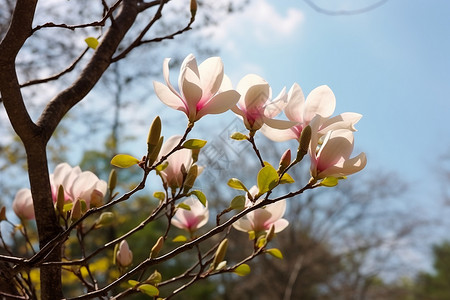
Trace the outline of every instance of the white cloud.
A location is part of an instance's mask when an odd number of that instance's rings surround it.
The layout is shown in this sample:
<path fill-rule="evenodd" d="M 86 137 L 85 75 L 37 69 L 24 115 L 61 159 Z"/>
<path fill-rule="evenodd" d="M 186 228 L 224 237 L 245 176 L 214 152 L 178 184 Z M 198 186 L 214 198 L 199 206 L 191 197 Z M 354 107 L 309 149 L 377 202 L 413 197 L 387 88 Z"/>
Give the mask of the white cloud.
<path fill-rule="evenodd" d="M 266 0 L 253 0 L 243 11 L 234 13 L 226 17 L 217 27 L 211 28 L 205 31 L 205 35 L 211 35 L 212 40 L 228 51 L 236 52 L 239 46 L 240 40 L 253 41 L 263 44 L 272 44 L 287 39 L 296 34 L 300 26 L 304 21 L 304 16 L 301 10 L 290 8 L 281 13 L 271 4 Z"/>

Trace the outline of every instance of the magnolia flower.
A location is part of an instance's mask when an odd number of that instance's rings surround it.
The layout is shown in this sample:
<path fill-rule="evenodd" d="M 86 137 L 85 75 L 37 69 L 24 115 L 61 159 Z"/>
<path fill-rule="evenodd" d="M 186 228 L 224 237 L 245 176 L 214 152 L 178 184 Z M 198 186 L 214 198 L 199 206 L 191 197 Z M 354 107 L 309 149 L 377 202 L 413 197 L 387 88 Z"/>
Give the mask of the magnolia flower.
<path fill-rule="evenodd" d="M 56 202 L 59 188 L 62 184 L 64 191 L 64 197 L 66 202 L 74 202 L 77 200 L 85 200 L 88 209 L 91 206 L 98 206 L 100 205 L 107 190 L 107 183 L 104 181 L 99 179 L 96 175 L 89 171 L 82 172 L 80 168 L 77 166 L 73 168 L 66 163 L 60 163 L 55 169 L 54 173 L 50 175 L 50 180 L 53 202 Z M 34 219 L 34 211 L 31 191 L 28 189 L 21 189 L 17 193 L 13 202 L 13 207 L 15 214 L 22 218 Z"/>
<path fill-rule="evenodd" d="M 169 59 L 164 59 L 163 70 L 164 78 L 167 85 L 154 81 L 154 87 L 155 93 L 163 103 L 175 109 L 182 111 L 187 115 L 190 122 L 195 122 L 207 114 L 217 114 L 222 113 L 234 106 L 239 99 L 239 94 L 233 90 L 219 91 L 224 77 L 224 73 L 222 60 L 218 57 L 210 57 L 198 66 L 194 55 L 190 54 L 184 60 L 181 67 L 178 82 L 180 93 L 176 91 L 170 82 L 169 77 Z"/>
<path fill-rule="evenodd" d="M 129 248 L 128 244 L 126 240 L 122 240 L 119 246 L 118 250 L 116 254 L 116 258 L 117 264 L 121 266 L 122 267 L 127 267 L 132 264 L 133 258 L 133 254 L 131 250 Z"/>
<path fill-rule="evenodd" d="M 272 92 L 270 86 L 264 79 L 257 75 L 253 74 L 249 74 L 242 78 L 238 84 L 236 89 L 240 94 L 241 96 L 236 107 L 232 107 L 232 111 L 243 118 L 245 126 L 248 130 L 253 131 L 260 129 L 265 124 L 271 127 L 281 129 L 287 129 L 298 123 L 294 122 L 273 119 L 284 107 L 287 103 L 285 89 L 274 99 L 270 102 Z"/>
<path fill-rule="evenodd" d="M 317 120 L 313 120 L 312 125 L 312 133 L 309 152 L 311 160 L 311 165 L 310 169 L 311 175 L 315 180 L 322 179 L 326 177 L 337 177 L 346 176 L 357 172 L 363 169 L 367 162 L 366 156 L 363 152 L 356 156 L 357 157 L 350 158 L 354 145 L 354 139 L 352 131 L 345 129 L 340 129 L 329 131 L 322 139 L 317 131 L 319 122 L 314 122 Z M 319 145 L 320 140 L 323 140 L 320 146 Z"/>
<path fill-rule="evenodd" d="M 64 197 L 66 202 L 73 202 L 76 200 L 81 199 L 85 201 L 88 208 L 91 206 L 100 206 L 107 189 L 107 183 L 104 181 L 99 179 L 96 175 L 89 171 L 82 172 L 79 166 L 72 168 L 68 163 L 60 163 L 55 169 L 54 173 L 50 175 L 50 182 L 51 184 L 53 201 L 56 203 L 59 186 L 62 185 L 64 189 Z"/>
<path fill-rule="evenodd" d="M 336 99 L 331 89 L 327 86 L 323 85 L 316 88 L 307 96 L 306 101 L 303 92 L 298 84 L 294 83 L 288 93 L 287 100 L 287 104 L 284 109 L 285 116 L 291 121 L 297 122 L 297 124 L 287 129 L 281 130 L 265 126 L 260 129 L 268 138 L 274 141 L 285 141 L 291 139 L 299 139 L 304 128 L 309 125 L 311 121 L 315 116 L 319 115 L 323 118 L 324 122 L 320 127 L 320 132 L 323 134 L 330 130 L 344 128 L 355 131 L 354 125 L 359 121 L 362 115 L 355 113 L 345 113 L 332 118 L 328 119 L 334 112 L 336 104 Z"/>
<path fill-rule="evenodd" d="M 280 200 L 280 201 L 267 205 L 263 207 L 250 212 L 246 215 L 234 223 L 233 224 L 234 228 L 240 231 L 247 232 L 254 231 L 256 235 L 263 233 L 270 229 L 271 226 L 274 225 L 274 232 L 277 233 L 283 230 L 288 226 L 289 222 L 285 219 L 282 218 L 285 212 L 286 206 L 286 200 Z M 262 200 L 259 200 L 254 203 L 252 203 L 247 197 L 246 202 L 246 208 L 256 204 Z M 256 185 L 249 190 L 252 195 L 256 195 L 258 191 Z"/>
<path fill-rule="evenodd" d="M 183 178 L 182 165 L 187 172 L 193 164 L 192 154 L 192 150 L 188 149 L 180 149 L 172 154 L 167 158 L 168 166 L 162 171 L 159 172 L 164 182 L 168 187 L 175 188 L 181 187 L 183 182 Z M 166 141 L 162 147 L 160 152 L 159 159 L 163 156 L 166 155 L 177 146 L 181 139 L 181 136 L 176 135 L 171 137 Z"/>
<path fill-rule="evenodd" d="M 33 202 L 32 197 L 31 190 L 29 189 L 24 188 L 19 190 L 14 198 L 12 206 L 13 210 L 18 217 L 22 219 L 28 219 L 30 220 L 35 218 Z"/>
<path fill-rule="evenodd" d="M 184 201 L 183 203 L 189 206 L 191 210 L 188 210 L 181 208 L 178 209 L 175 214 L 171 221 L 172 225 L 190 232 L 194 232 L 198 229 L 203 226 L 208 222 L 209 216 L 208 205 L 204 206 L 196 198 L 191 197 Z"/>

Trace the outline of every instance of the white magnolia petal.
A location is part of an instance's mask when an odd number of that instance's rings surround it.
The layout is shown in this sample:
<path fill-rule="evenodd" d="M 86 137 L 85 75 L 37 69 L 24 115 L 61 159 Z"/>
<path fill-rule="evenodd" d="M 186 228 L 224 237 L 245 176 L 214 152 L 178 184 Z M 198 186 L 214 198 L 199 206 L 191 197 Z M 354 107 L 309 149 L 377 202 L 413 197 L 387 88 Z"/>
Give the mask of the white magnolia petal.
<path fill-rule="evenodd" d="M 233 227 L 238 230 L 240 231 L 247 232 L 252 231 L 253 229 L 252 225 L 248 219 L 240 218 L 242 219 L 240 219 L 233 223 Z"/>
<path fill-rule="evenodd" d="M 282 200 L 275 203 L 267 205 L 265 209 L 271 213 L 271 217 L 268 220 L 269 223 L 272 223 L 276 221 L 277 220 L 281 219 L 285 212 L 286 206 L 286 201 L 284 200 Z"/>
<path fill-rule="evenodd" d="M 276 233 L 280 232 L 286 228 L 289 224 L 289 222 L 285 219 L 280 219 L 273 223 L 274 227 L 274 233 Z"/>
<path fill-rule="evenodd" d="M 182 100 L 181 96 L 177 93 L 176 94 L 171 91 L 167 86 L 159 82 L 154 81 L 153 83 L 154 85 L 154 89 L 155 93 L 160 100 L 162 102 L 168 106 L 173 108 L 184 112 L 187 114 L 187 107 L 186 103 Z"/>
<path fill-rule="evenodd" d="M 71 192 L 74 197 L 73 201 L 74 200 L 78 200 L 76 199 L 80 198 L 86 201 L 86 203 L 89 203 L 91 194 L 94 189 L 96 184 L 99 180 L 97 176 L 91 172 L 89 171 L 85 171 L 80 174 L 75 180 L 71 189 Z"/>
<path fill-rule="evenodd" d="M 224 112 L 236 106 L 237 101 L 239 100 L 240 96 L 235 90 L 229 90 L 224 92 L 220 93 L 215 96 L 201 108 L 197 114 L 196 121 L 205 115 L 210 114 L 219 114 Z"/>
<path fill-rule="evenodd" d="M 202 62 L 199 67 L 199 71 L 200 77 L 201 87 L 204 93 L 205 94 L 209 94 L 209 97 L 215 95 L 218 91 L 222 83 L 224 75 L 224 68 L 222 60 L 218 57 L 211 57 Z"/>
<path fill-rule="evenodd" d="M 366 156 L 364 152 L 360 153 L 360 154 L 353 158 L 345 160 L 341 165 L 331 167 L 318 174 L 318 178 L 324 178 L 330 176 L 338 177 L 350 175 L 358 172 L 362 170 L 367 164 L 367 160 Z"/>
<path fill-rule="evenodd" d="M 279 95 L 273 100 L 267 104 L 266 104 L 264 112 L 265 116 L 270 117 L 268 118 L 273 118 L 279 114 L 286 106 L 288 104 L 287 99 L 286 88 L 283 88 Z"/>
<path fill-rule="evenodd" d="M 263 122 L 269 126 L 276 129 L 287 129 L 292 127 L 298 124 L 298 122 L 282 120 L 272 119 L 263 116 Z"/>
<path fill-rule="evenodd" d="M 239 81 L 239 82 L 236 88 L 236 91 L 241 95 L 241 99 L 238 102 L 242 109 L 246 107 L 245 99 L 245 96 L 247 92 L 252 86 L 259 85 L 267 85 L 268 87 L 268 83 L 261 77 L 257 75 L 253 74 L 249 74 L 245 76 Z"/>
<path fill-rule="evenodd" d="M 285 108 L 284 111 L 287 118 L 292 121 L 296 121 L 302 123 L 303 123 L 303 113 L 305 102 L 305 98 L 302 90 L 300 86 L 296 83 L 294 83 L 288 93 L 288 103 Z"/>
<path fill-rule="evenodd" d="M 342 160 L 348 159 L 351 154 L 353 150 L 353 135 L 351 131 L 347 130 L 336 130 L 331 133 L 328 140 L 324 141 L 318 154 L 318 169 L 322 171 L 334 165 Z"/>
<path fill-rule="evenodd" d="M 195 73 L 198 78 L 199 78 L 199 73 L 196 59 L 194 55 L 193 54 L 189 54 L 183 61 L 183 62 L 180 68 L 180 72 L 178 80 L 179 87 L 181 90 L 182 86 L 182 82 L 183 84 L 186 69 L 189 69 Z"/>
<path fill-rule="evenodd" d="M 263 113 L 263 107 L 267 100 L 269 96 L 269 94 L 270 88 L 268 84 L 261 84 L 257 85 L 254 85 L 249 88 L 245 94 L 244 98 L 245 106 L 244 106 L 247 111 L 254 110 L 261 110 L 261 113 Z"/>
<path fill-rule="evenodd" d="M 320 115 L 326 118 L 332 115 L 335 109 L 336 104 L 336 100 L 334 94 L 330 88 L 326 85 L 322 85 L 314 89 L 308 96 L 306 100 L 305 105 L 303 117 L 304 117 L 304 122 L 309 122 L 313 119 L 316 114 Z"/>
<path fill-rule="evenodd" d="M 170 81 L 169 73 L 170 74 L 169 68 L 169 64 L 170 58 L 165 58 L 163 64 L 163 73 L 164 79 L 167 85 L 167 86 L 174 94 L 178 95 L 178 93 L 172 85 Z"/>
<path fill-rule="evenodd" d="M 324 134 L 327 131 L 341 129 L 347 129 L 352 131 L 356 131 L 354 125 L 362 118 L 362 114 L 348 112 L 347 113 L 343 113 L 339 115 L 328 119 L 322 124 L 321 128 L 320 133 Z"/>
<path fill-rule="evenodd" d="M 286 141 L 292 139 L 297 139 L 298 137 L 294 130 L 290 129 L 286 129 L 282 130 L 273 128 L 268 126 L 265 124 L 261 127 L 261 131 L 265 136 L 273 141 L 277 142 L 281 142 Z"/>
<path fill-rule="evenodd" d="M 186 74 L 185 79 L 182 83 L 182 93 L 186 102 L 188 109 L 189 115 L 189 119 L 192 121 L 196 114 L 197 110 L 197 104 L 202 98 L 203 91 L 199 85 L 200 83 L 198 78 L 190 69 L 186 69 Z"/>
<path fill-rule="evenodd" d="M 230 78 L 225 74 L 224 74 L 222 82 L 220 88 L 219 87 L 219 92 L 223 92 L 226 91 L 234 89 Z"/>

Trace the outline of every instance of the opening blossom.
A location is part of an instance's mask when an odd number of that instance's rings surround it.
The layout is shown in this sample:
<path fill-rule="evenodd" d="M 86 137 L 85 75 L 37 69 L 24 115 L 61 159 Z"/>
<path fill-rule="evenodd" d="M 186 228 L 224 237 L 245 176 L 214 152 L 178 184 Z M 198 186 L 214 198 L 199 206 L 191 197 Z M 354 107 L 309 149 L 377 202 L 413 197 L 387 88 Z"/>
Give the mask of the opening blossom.
<path fill-rule="evenodd" d="M 200 201 L 192 197 L 183 202 L 183 203 L 189 206 L 190 210 L 179 208 L 178 209 L 175 214 L 171 221 L 172 225 L 190 232 L 191 233 L 195 232 L 198 229 L 203 226 L 208 222 L 209 216 L 208 204 L 206 202 L 206 206 L 200 203 Z"/>
<path fill-rule="evenodd" d="M 277 233 L 285 229 L 289 224 L 287 220 L 282 218 L 285 212 L 286 206 L 286 200 L 280 200 L 280 201 L 267 205 L 263 207 L 250 212 L 246 215 L 234 223 L 233 224 L 234 228 L 240 231 L 247 232 L 254 231 L 256 235 L 263 233 L 270 229 L 271 226 L 274 225 L 274 232 Z M 253 186 L 249 191 L 252 195 L 256 195 L 258 191 L 256 186 Z M 247 197 L 246 202 L 246 207 L 254 205 Z M 257 200 L 255 204 L 259 203 L 262 200 Z"/>
<path fill-rule="evenodd" d="M 328 132 L 324 137 L 319 133 L 318 128 L 321 122 L 321 117 L 317 116 L 311 123 L 312 133 L 309 152 L 311 160 L 311 165 L 310 169 L 311 175 L 316 181 L 328 177 L 340 177 L 349 175 L 358 172 L 364 168 L 367 162 L 366 156 L 364 152 L 361 153 L 355 157 L 350 158 L 354 147 L 354 139 L 353 132 L 347 129 L 340 129 L 328 131 Z"/>
<path fill-rule="evenodd" d="M 261 127 L 261 132 L 273 141 L 285 141 L 291 139 L 299 139 L 304 128 L 309 125 L 312 120 L 316 115 L 320 115 L 323 119 L 323 123 L 320 127 L 321 134 L 325 134 L 327 131 L 341 128 L 345 128 L 350 130 L 355 131 L 354 125 L 359 121 L 362 116 L 356 113 L 344 113 L 334 117 L 330 118 L 335 109 L 336 101 L 334 94 L 328 86 L 323 85 L 316 88 L 307 96 L 306 101 L 302 90 L 298 84 L 294 83 L 287 95 L 287 103 L 283 109 L 286 116 L 290 121 L 298 122 L 297 124 L 288 129 L 277 129 L 266 126 Z M 278 106 L 280 104 L 271 104 Z"/>
<path fill-rule="evenodd" d="M 222 60 L 218 57 L 212 57 L 207 59 L 198 66 L 194 55 L 189 54 L 184 60 L 181 66 L 178 83 L 180 92 L 177 92 L 170 82 L 169 77 L 169 58 L 165 59 L 163 65 L 163 72 L 166 85 L 156 81 L 153 83 L 155 92 L 159 99 L 165 104 L 177 110 L 183 111 L 187 115 L 190 122 L 194 122 L 208 114 L 219 114 L 228 110 L 234 106 L 239 99 L 239 94 L 233 90 L 220 91 L 224 76 L 224 69 Z"/>
<path fill-rule="evenodd" d="M 159 172 L 165 184 L 169 187 L 174 189 L 182 186 L 183 180 L 182 165 L 184 165 L 185 170 L 188 172 L 193 163 L 192 154 L 192 150 L 188 149 L 180 149 L 172 154 L 167 158 L 168 166 L 162 171 Z M 162 146 L 158 160 L 163 156 L 166 155 L 177 146 L 180 141 L 182 137 L 178 135 L 169 138 Z"/>
<path fill-rule="evenodd" d="M 50 181 L 52 193 L 52 198 L 54 203 L 56 203 L 59 186 L 62 185 L 64 189 L 64 194 L 65 202 L 74 202 L 83 199 L 86 203 L 88 209 L 91 206 L 100 206 L 107 191 L 107 183 L 104 181 L 99 179 L 96 175 L 89 171 L 82 172 L 79 166 L 72 168 L 68 163 L 60 163 L 55 169 L 54 173 L 50 175 Z M 29 219 L 34 219 L 34 211 L 32 197 L 30 189 L 21 189 L 17 193 L 13 202 L 13 210 L 19 217 Z"/>
<path fill-rule="evenodd" d="M 276 98 L 271 101 L 272 93 L 270 86 L 262 77 L 254 74 L 248 74 L 241 79 L 236 88 L 237 92 L 241 95 L 237 105 L 232 108 L 233 112 L 242 117 L 245 125 L 248 130 L 253 131 L 259 130 L 264 124 L 277 129 L 287 129 L 298 123 L 294 122 L 272 119 L 280 113 L 286 102 L 286 94 L 284 88 Z"/>

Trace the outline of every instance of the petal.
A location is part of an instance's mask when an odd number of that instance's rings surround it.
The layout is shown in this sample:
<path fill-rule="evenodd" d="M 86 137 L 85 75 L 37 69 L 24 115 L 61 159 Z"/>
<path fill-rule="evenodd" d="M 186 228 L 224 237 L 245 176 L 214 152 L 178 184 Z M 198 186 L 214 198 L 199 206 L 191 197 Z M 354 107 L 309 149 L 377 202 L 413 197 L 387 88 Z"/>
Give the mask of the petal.
<path fill-rule="evenodd" d="M 169 74 L 169 64 L 170 58 L 165 58 L 163 64 L 163 75 L 168 88 L 172 91 L 172 93 L 177 95 L 179 96 L 178 92 L 175 90 L 170 81 Z"/>
<path fill-rule="evenodd" d="M 305 103 L 304 114 L 303 113 L 304 122 L 309 123 L 313 119 L 316 114 L 320 115 L 326 118 L 332 115 L 335 109 L 336 103 L 335 97 L 331 89 L 327 85 L 323 85 L 314 89 L 308 96 Z"/>
<path fill-rule="evenodd" d="M 333 166 L 338 162 L 343 159 L 348 159 L 351 154 L 353 150 L 353 135 L 351 131 L 347 130 L 337 130 L 330 133 L 328 139 L 325 140 L 320 149 L 317 155 L 318 159 L 318 164 L 317 166 L 318 170 L 323 171 Z"/>
<path fill-rule="evenodd" d="M 273 141 L 279 142 L 286 141 L 290 139 L 297 139 L 298 137 L 294 130 L 291 129 L 287 129 L 281 130 L 270 127 L 265 124 L 261 127 L 261 131 L 265 136 Z"/>
<path fill-rule="evenodd" d="M 272 204 L 267 205 L 265 209 L 271 213 L 271 217 L 268 220 L 269 223 L 272 223 L 280 219 L 281 219 L 285 212 L 286 206 L 286 202 L 285 200 L 281 200 Z"/>
<path fill-rule="evenodd" d="M 173 108 L 184 112 L 187 114 L 187 106 L 178 93 L 175 93 L 165 85 L 159 82 L 154 81 L 153 84 L 155 93 L 160 100 L 162 102 L 168 106 Z"/>
<path fill-rule="evenodd" d="M 261 110 L 261 113 L 263 113 L 263 107 L 267 100 L 269 96 L 269 92 L 270 88 L 268 84 L 260 84 L 258 85 L 254 85 L 250 87 L 247 91 L 245 95 L 245 108 L 247 111 L 254 110 Z"/>
<path fill-rule="evenodd" d="M 246 105 L 245 98 L 248 91 L 252 86 L 259 85 L 267 85 L 268 87 L 268 83 L 261 77 L 257 75 L 253 74 L 249 74 L 245 76 L 239 81 L 239 82 L 236 88 L 237 92 L 241 95 L 241 99 L 239 100 L 239 104 L 242 108 L 246 108 Z"/>
<path fill-rule="evenodd" d="M 349 159 L 348 159 L 343 162 L 342 166 L 334 166 L 329 168 L 318 174 L 318 178 L 324 178 L 328 176 L 336 176 L 334 177 L 345 176 L 350 175 L 360 171 L 365 167 L 367 163 L 367 159 L 365 153 L 363 152 L 353 158 Z"/>
<path fill-rule="evenodd" d="M 224 69 L 222 60 L 218 57 L 212 57 L 207 59 L 198 67 L 199 71 L 199 75 L 202 91 L 203 89 L 204 94 L 208 94 L 208 97 L 215 95 L 218 91 L 222 83 L 224 75 Z"/>
<path fill-rule="evenodd" d="M 276 116 L 285 108 L 288 103 L 287 100 L 286 90 L 287 89 L 283 88 L 279 95 L 272 101 L 267 104 L 266 104 L 264 112 L 265 116 L 272 118 Z"/>
<path fill-rule="evenodd" d="M 219 92 L 227 91 L 228 90 L 232 90 L 233 88 L 232 82 L 231 81 L 229 77 L 225 74 L 224 73 L 223 80 L 219 89 Z"/>
<path fill-rule="evenodd" d="M 183 62 L 180 68 L 180 72 L 178 82 L 180 90 L 182 86 L 182 82 L 184 81 L 184 79 L 186 69 L 189 69 L 195 73 L 197 77 L 199 77 L 199 73 L 195 56 L 193 54 L 189 54 L 183 61 Z"/>
<path fill-rule="evenodd" d="M 288 93 L 288 103 L 284 110 L 284 112 L 287 118 L 292 121 L 296 121 L 302 123 L 303 123 L 303 113 L 305 102 L 305 100 L 304 95 L 300 86 L 296 83 L 294 83 Z"/>
<path fill-rule="evenodd" d="M 242 219 L 240 219 L 233 223 L 233 227 L 238 230 L 240 231 L 247 232 L 252 231 L 253 229 L 252 225 L 248 219 L 240 218 Z"/>
<path fill-rule="evenodd" d="M 210 114 L 219 114 L 224 112 L 236 106 L 236 104 L 240 97 L 239 93 L 234 90 L 229 90 L 224 92 L 220 93 L 213 97 L 210 101 L 206 103 L 204 107 L 199 110 L 197 114 L 196 121 L 205 115 Z"/>
<path fill-rule="evenodd" d="M 347 129 L 352 131 L 356 131 L 355 127 L 354 126 L 362 117 L 362 115 L 357 113 L 353 113 L 347 112 L 348 113 L 343 113 L 339 115 L 332 118 L 328 119 L 322 124 L 320 132 L 323 134 L 327 131 L 341 129 Z"/>
<path fill-rule="evenodd" d="M 95 186 L 99 179 L 96 175 L 89 171 L 85 171 L 80 174 L 76 179 L 73 184 L 71 191 L 71 192 L 74 197 L 73 201 L 74 200 L 78 200 L 76 199 L 80 198 L 82 199 L 85 200 L 88 204 L 90 200 L 90 196 Z"/>
<path fill-rule="evenodd" d="M 280 219 L 273 223 L 273 224 L 275 228 L 274 233 L 276 233 L 280 232 L 286 228 L 289 224 L 289 222 L 285 219 Z"/>
<path fill-rule="evenodd" d="M 278 129 L 288 129 L 298 124 L 298 122 L 282 120 L 271 119 L 264 116 L 263 117 L 262 116 L 264 123 L 273 128 Z"/>
<path fill-rule="evenodd" d="M 197 104 L 202 98 L 203 91 L 199 85 L 200 83 L 198 78 L 192 70 L 186 69 L 185 75 L 184 79 L 182 83 L 182 93 L 186 102 L 188 108 L 189 116 L 190 121 L 195 117 L 197 110 Z"/>

